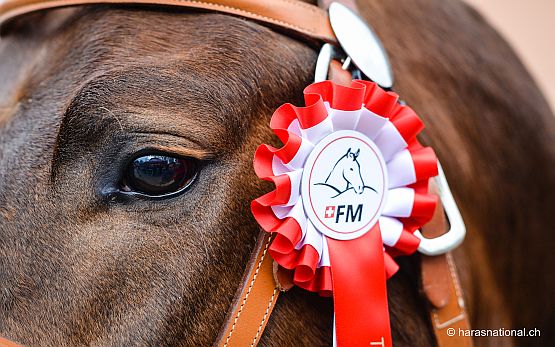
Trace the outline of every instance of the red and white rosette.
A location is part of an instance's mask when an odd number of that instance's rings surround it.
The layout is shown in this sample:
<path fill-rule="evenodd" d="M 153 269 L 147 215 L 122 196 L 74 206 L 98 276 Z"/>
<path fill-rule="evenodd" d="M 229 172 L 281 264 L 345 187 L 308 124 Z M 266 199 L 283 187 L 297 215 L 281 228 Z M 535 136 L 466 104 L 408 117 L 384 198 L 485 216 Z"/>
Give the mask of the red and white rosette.
<path fill-rule="evenodd" d="M 356 80 L 348 87 L 326 81 L 310 85 L 304 91 L 306 108 L 286 104 L 277 109 L 271 118 L 270 127 L 283 143 L 283 147 L 277 148 L 264 144 L 257 149 L 254 160 L 254 169 L 258 176 L 275 184 L 275 190 L 254 200 L 251 206 L 254 217 L 265 230 L 276 235 L 268 251 L 279 265 L 294 272 L 293 281 L 298 286 L 321 295 L 334 297 L 336 338 L 339 346 L 367 346 L 373 342 L 391 346 L 391 342 L 385 281 L 399 269 L 392 257 L 415 253 L 421 240 L 412 233 L 431 219 L 438 199 L 428 193 L 428 179 L 437 175 L 437 159 L 432 149 L 423 147 L 415 137 L 423 128 L 423 123 L 411 108 L 399 104 L 396 93 L 385 91 L 372 82 Z"/>

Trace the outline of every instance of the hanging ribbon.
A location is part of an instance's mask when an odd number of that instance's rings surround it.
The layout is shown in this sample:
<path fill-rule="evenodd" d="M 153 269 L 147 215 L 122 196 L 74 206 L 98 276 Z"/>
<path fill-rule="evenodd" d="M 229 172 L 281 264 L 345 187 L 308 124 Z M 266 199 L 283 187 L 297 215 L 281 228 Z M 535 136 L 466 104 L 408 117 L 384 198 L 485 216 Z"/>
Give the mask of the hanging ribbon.
<path fill-rule="evenodd" d="M 293 272 L 293 282 L 298 286 L 325 296 L 333 296 L 335 313 L 335 332 L 338 346 L 392 346 L 387 301 L 386 280 L 399 269 L 392 257 L 414 253 L 418 247 L 419 239 L 412 233 L 431 218 L 437 202 L 435 196 L 429 195 L 427 189 L 429 178 L 437 175 L 437 160 L 432 149 L 421 146 L 415 136 L 424 128 L 422 122 L 411 108 L 399 104 L 397 94 L 383 90 L 374 83 L 367 81 L 353 81 L 350 87 L 337 85 L 330 81 L 311 84 L 304 90 L 306 107 L 297 107 L 287 103 L 277 109 L 269 125 L 284 145 L 280 149 L 264 144 L 257 149 L 254 160 L 254 168 L 259 178 L 274 182 L 276 189 L 254 200 L 251 205 L 254 217 L 265 230 L 276 235 L 268 251 L 277 263 Z"/>

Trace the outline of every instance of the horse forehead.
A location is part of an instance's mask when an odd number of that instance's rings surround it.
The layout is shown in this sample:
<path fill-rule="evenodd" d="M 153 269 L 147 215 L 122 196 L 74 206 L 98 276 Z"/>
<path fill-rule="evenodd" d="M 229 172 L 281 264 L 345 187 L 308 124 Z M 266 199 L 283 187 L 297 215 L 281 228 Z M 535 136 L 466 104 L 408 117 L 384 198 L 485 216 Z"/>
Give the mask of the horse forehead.
<path fill-rule="evenodd" d="M 284 53 L 277 46 L 278 41 L 284 42 L 285 38 L 264 27 L 247 20 L 222 14 L 206 13 L 131 11 L 124 9 L 110 9 L 102 8 L 95 11 L 84 11 L 76 15 L 80 19 L 68 29 L 68 35 L 73 37 L 69 42 L 74 62 L 93 64 L 101 62 L 106 67 L 132 63 L 161 62 L 160 59 L 173 61 L 184 60 L 195 64 L 199 70 L 234 71 L 238 69 L 252 72 L 253 68 L 265 70 L 261 63 L 267 63 L 266 55 Z"/>
<path fill-rule="evenodd" d="M 156 92 L 166 95 L 166 99 L 187 94 L 193 95 L 201 93 L 213 98 L 205 104 L 210 107 L 217 103 L 226 107 L 241 106 L 248 100 L 263 96 L 269 98 L 263 103 L 273 106 L 281 103 L 288 84 L 299 84 L 300 75 L 311 75 L 306 70 L 306 62 L 315 53 L 303 44 L 250 21 L 222 14 L 208 13 L 183 13 L 140 11 L 130 11 L 123 9 L 104 9 L 84 13 L 76 26 L 69 30 L 70 41 L 65 51 L 71 53 L 56 60 L 65 59 L 64 69 L 73 72 L 73 79 L 86 80 L 88 76 L 112 70 L 121 71 L 133 67 L 142 69 L 143 87 L 157 88 Z M 227 115 L 226 122 L 241 115 L 231 113 Z M 141 97 L 149 97 L 143 90 Z"/>
<path fill-rule="evenodd" d="M 301 66 L 302 56 L 296 59 L 294 51 L 309 51 L 307 47 L 257 24 L 230 16 L 210 13 L 203 14 L 139 11 L 105 8 L 89 8 L 73 13 L 73 19 L 62 29 L 57 28 L 56 38 L 44 45 L 49 46 L 47 55 L 34 70 L 39 70 L 40 74 L 30 75 L 24 84 L 30 85 L 31 93 L 43 88 L 42 94 L 52 96 L 54 90 L 64 91 L 58 94 L 60 100 L 49 100 L 51 112 L 50 122 L 60 124 L 65 113 L 62 108 L 67 106 L 77 94 L 95 81 L 104 79 L 104 84 L 96 84 L 96 91 L 112 97 L 122 109 L 135 99 L 154 110 L 163 102 L 186 109 L 187 103 L 178 103 L 188 96 L 200 101 L 204 95 L 206 109 L 217 107 L 238 111 L 246 100 L 254 101 L 272 81 L 276 71 L 296 70 Z M 229 112 L 221 121 L 231 128 L 248 120 L 245 113 Z M 287 90 L 277 81 L 274 90 Z M 264 103 L 272 105 L 275 101 L 270 100 Z M 55 110 L 54 104 L 60 104 Z"/>

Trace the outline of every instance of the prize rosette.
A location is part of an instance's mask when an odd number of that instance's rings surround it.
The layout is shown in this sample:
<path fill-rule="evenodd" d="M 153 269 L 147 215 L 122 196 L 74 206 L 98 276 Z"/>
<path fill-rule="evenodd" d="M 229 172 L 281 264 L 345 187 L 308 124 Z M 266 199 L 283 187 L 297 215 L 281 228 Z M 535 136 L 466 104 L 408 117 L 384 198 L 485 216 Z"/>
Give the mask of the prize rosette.
<path fill-rule="evenodd" d="M 341 86 L 329 81 L 312 84 L 304 90 L 306 108 L 284 103 L 272 116 L 270 127 L 284 145 L 279 149 L 262 143 L 255 153 L 254 168 L 259 178 L 273 182 L 276 189 L 252 201 L 251 207 L 253 215 L 263 229 L 275 235 L 267 251 L 281 267 L 292 271 L 294 283 L 301 288 L 334 298 L 336 332 L 338 345 L 354 346 L 380 342 L 387 346 L 391 344 L 385 281 L 399 269 L 393 257 L 412 254 L 417 250 L 420 240 L 412 233 L 432 218 L 438 197 L 428 194 L 428 179 L 438 174 L 437 160 L 433 150 L 420 144 L 415 136 L 423 129 L 423 123 L 411 108 L 400 104 L 395 93 L 383 90 L 373 82 L 356 80 L 349 86 Z"/>

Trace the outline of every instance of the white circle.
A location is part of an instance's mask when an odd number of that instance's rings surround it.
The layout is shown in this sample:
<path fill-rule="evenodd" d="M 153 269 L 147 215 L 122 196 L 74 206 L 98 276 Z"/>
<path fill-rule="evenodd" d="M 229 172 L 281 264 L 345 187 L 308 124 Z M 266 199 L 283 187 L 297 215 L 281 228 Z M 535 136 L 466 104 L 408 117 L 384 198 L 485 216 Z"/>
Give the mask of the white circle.
<path fill-rule="evenodd" d="M 301 191 L 305 213 L 317 230 L 334 239 L 345 240 L 354 239 L 363 235 L 373 227 L 380 216 L 386 197 L 388 186 L 386 165 L 380 151 L 374 143 L 362 133 L 351 130 L 343 130 L 332 133 L 319 142 L 308 157 L 304 167 L 301 185 Z"/>

